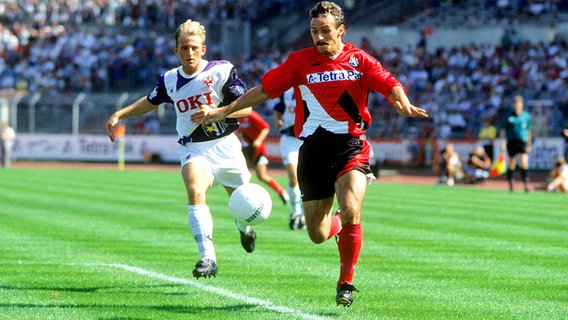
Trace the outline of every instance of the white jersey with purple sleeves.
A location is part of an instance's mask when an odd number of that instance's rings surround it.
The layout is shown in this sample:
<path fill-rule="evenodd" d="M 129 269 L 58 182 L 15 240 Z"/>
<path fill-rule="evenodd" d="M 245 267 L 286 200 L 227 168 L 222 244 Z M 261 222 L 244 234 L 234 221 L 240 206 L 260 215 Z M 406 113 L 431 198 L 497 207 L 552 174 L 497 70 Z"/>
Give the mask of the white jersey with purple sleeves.
<path fill-rule="evenodd" d="M 191 142 L 200 142 L 212 140 L 225 136 L 235 131 L 238 126 L 238 121 L 232 117 L 205 127 L 191 122 L 190 116 L 198 110 L 202 104 L 211 105 L 215 107 L 228 104 L 246 92 L 246 88 L 242 81 L 237 77 L 237 73 L 233 65 L 227 61 L 209 61 L 203 60 L 199 71 L 191 75 L 185 74 L 181 67 L 174 68 L 161 75 L 155 88 L 147 97 L 151 104 L 172 103 L 177 115 L 176 128 L 180 144 Z"/>
<path fill-rule="evenodd" d="M 282 115 L 283 125 L 282 127 L 283 129 L 291 127 L 294 125 L 295 118 L 295 114 L 296 102 L 294 95 L 294 89 L 290 88 L 281 95 L 277 104 L 276 103 L 273 110 L 279 111 Z"/>
<path fill-rule="evenodd" d="M 295 113 L 296 103 L 294 93 L 294 89 L 290 88 L 279 98 L 279 102 L 274 107 L 274 109 L 282 114 L 283 125 L 281 129 L 281 134 L 279 146 L 283 162 L 284 165 L 291 164 L 298 164 L 298 154 L 302 141 L 295 137 L 293 128 L 295 119 Z"/>

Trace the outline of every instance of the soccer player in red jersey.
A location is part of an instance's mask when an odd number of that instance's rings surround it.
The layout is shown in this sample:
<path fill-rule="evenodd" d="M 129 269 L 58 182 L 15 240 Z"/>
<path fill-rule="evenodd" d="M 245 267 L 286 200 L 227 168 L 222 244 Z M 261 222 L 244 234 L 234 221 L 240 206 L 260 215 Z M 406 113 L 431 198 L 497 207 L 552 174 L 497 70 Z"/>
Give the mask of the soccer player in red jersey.
<path fill-rule="evenodd" d="M 285 205 L 289 202 L 289 195 L 277 181 L 269 175 L 267 171 L 269 162 L 267 157 L 268 153 L 264 142 L 270 130 L 270 125 L 263 119 L 259 113 L 254 110 L 247 116 L 238 118 L 239 123 L 239 127 L 237 130 L 237 134 L 241 139 L 243 146 L 243 152 L 250 164 L 254 166 L 258 178 L 272 189 L 277 192 L 279 196 Z"/>
<path fill-rule="evenodd" d="M 195 123 L 207 124 L 222 119 L 232 112 L 258 104 L 270 98 L 276 98 L 292 86 L 298 91 L 295 124 L 295 135 L 304 141 L 299 153 L 298 176 L 302 197 L 307 230 L 312 243 L 321 243 L 336 236 L 340 261 L 340 272 L 336 288 L 336 304 L 349 307 L 353 301 L 353 277 L 362 244 L 361 213 L 362 203 L 371 171 L 369 162 L 371 149 L 370 144 L 361 138 L 371 124 L 371 117 L 367 105 L 368 93 L 372 91 L 382 93 L 401 115 L 427 117 L 426 111 L 411 104 L 402 85 L 374 58 L 362 50 L 342 40 L 345 28 L 343 9 L 331 1 L 320 1 L 310 11 L 310 31 L 314 46 L 291 53 L 284 62 L 261 77 L 261 85 L 253 88 L 227 106 L 216 108 L 203 105 L 201 110 L 192 115 L 191 120 Z M 335 195 L 340 209 L 334 214 L 333 210 Z"/>

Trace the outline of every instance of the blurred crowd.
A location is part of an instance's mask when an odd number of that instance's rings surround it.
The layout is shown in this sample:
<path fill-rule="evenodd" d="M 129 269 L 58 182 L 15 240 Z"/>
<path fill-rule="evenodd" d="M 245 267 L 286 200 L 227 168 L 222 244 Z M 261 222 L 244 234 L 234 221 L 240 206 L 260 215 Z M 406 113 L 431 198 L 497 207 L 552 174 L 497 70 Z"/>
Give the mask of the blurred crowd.
<path fill-rule="evenodd" d="M 66 0 L 26 0 L 0 3 L 0 89 L 24 89 L 31 92 L 39 91 L 47 95 L 65 93 L 122 91 L 137 88 L 147 89 L 152 86 L 158 74 L 178 64 L 177 58 L 173 53 L 174 44 L 168 33 L 133 28 L 126 32 L 121 28 L 108 27 L 111 20 L 123 26 L 134 25 L 177 24 L 175 16 L 213 18 L 242 17 L 258 20 L 265 12 L 286 12 L 293 1 L 213 1 L 197 0 L 175 1 L 94 0 L 90 1 Z M 438 48 L 433 52 L 426 51 L 422 44 L 404 48 L 384 48 L 363 38 L 358 45 L 377 58 L 407 87 L 413 102 L 429 111 L 429 120 L 398 117 L 395 110 L 381 97 L 371 96 L 370 104 L 375 123 L 369 136 L 374 137 L 418 136 L 423 137 L 474 137 L 484 118 L 494 123 L 510 104 L 510 98 L 518 93 L 528 99 L 552 99 L 565 113 L 568 108 L 568 43 L 552 27 L 549 40 L 545 43 L 533 43 L 520 38 L 513 32 L 506 32 L 500 45 L 471 45 L 449 48 Z M 256 85 L 261 75 L 282 61 L 293 48 L 282 50 L 272 49 L 232 59 L 249 87 Z M 80 28 L 84 24 L 90 24 L 92 28 Z M 496 5 L 500 1 L 487 1 Z"/>
<path fill-rule="evenodd" d="M 179 23 L 173 19 L 186 19 L 183 17 L 192 17 L 196 20 L 225 19 L 246 19 L 258 23 L 273 15 L 284 14 L 290 11 L 296 4 L 309 2 L 304 0 L 266 0 L 260 1 L 248 0 L 111 0 L 20 0 L 16 1 L 0 1 L 0 19 L 10 22 L 24 21 L 32 23 L 34 28 L 42 29 L 60 25 L 75 25 L 90 24 L 102 26 L 117 25 L 128 27 L 164 26 L 175 28 Z"/>
<path fill-rule="evenodd" d="M 183 1 L 163 0 L 93 0 L 89 1 L 69 0 L 22 0 L 22 1 L 0 1 L 0 88 L 16 88 L 49 93 L 87 92 L 124 89 L 150 85 L 147 81 L 154 79 L 153 75 L 177 64 L 177 60 L 173 55 L 173 40 L 160 33 L 146 30 L 173 30 L 188 17 L 198 20 L 227 19 L 245 19 L 258 23 L 274 14 L 286 14 L 295 1 L 283 1 L 279 0 L 261 1 L 244 0 L 230 1 L 187 0 Z"/>
<path fill-rule="evenodd" d="M 375 56 L 406 85 L 415 103 L 425 108 L 431 117 L 427 124 L 419 126 L 422 131 L 416 133 L 423 137 L 474 137 L 485 118 L 495 124 L 505 110 L 511 106 L 511 98 L 515 95 L 522 95 L 527 100 L 551 99 L 565 113 L 568 109 L 568 47 L 567 42 L 556 36 L 547 43 L 533 43 L 518 39 L 511 41 L 504 36 L 502 45 L 469 45 L 447 49 L 439 48 L 433 53 L 427 53 L 421 46 L 396 49 L 373 49 L 369 44 L 366 49 Z M 373 110 L 378 116 L 373 118 L 380 122 L 379 127 L 384 130 L 379 136 L 386 134 L 398 136 L 410 121 L 425 121 L 416 119 L 401 119 L 395 115 L 392 109 L 379 98 L 372 104 Z M 549 110 L 551 116 L 555 116 L 554 110 Z"/>
<path fill-rule="evenodd" d="M 549 13 L 555 16 L 560 10 L 564 10 L 568 8 L 568 1 L 564 0 L 483 0 L 483 9 L 492 11 L 495 18 L 532 16 L 536 16 Z M 462 7 L 466 5 L 467 1 L 465 0 L 429 0 L 427 7 L 427 14 L 434 15 L 447 9 L 453 6 Z"/>

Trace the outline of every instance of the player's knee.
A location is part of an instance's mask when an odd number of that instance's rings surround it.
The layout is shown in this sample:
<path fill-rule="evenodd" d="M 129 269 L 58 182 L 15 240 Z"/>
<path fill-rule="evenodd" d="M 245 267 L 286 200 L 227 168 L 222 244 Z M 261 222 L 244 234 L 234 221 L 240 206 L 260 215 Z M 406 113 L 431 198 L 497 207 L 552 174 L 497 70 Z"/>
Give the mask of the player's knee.
<path fill-rule="evenodd" d="M 323 233 L 318 230 L 312 230 L 308 228 L 308 234 L 311 241 L 316 244 L 320 244 L 326 241 L 327 239 L 327 237 Z"/>
<path fill-rule="evenodd" d="M 360 205 L 356 205 L 358 206 L 353 206 L 346 208 L 342 208 L 341 210 L 340 219 L 341 217 L 341 222 L 343 225 L 348 224 L 355 224 L 360 223 L 361 219 L 361 215 L 360 210 L 361 209 Z"/>

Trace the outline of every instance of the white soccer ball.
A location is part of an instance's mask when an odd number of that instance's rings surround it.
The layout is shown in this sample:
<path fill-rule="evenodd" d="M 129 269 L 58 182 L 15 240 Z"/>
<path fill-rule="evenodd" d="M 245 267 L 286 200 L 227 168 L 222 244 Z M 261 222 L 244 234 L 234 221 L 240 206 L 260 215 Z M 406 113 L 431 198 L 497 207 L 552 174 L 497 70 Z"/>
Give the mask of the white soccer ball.
<path fill-rule="evenodd" d="M 241 224 L 252 226 L 259 224 L 266 220 L 270 215 L 272 207 L 272 200 L 267 190 L 258 184 L 250 183 L 246 183 L 234 190 L 229 199 L 229 210 L 234 219 Z"/>

